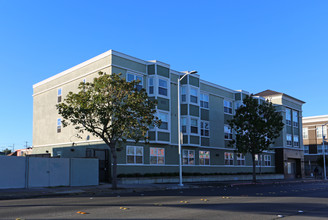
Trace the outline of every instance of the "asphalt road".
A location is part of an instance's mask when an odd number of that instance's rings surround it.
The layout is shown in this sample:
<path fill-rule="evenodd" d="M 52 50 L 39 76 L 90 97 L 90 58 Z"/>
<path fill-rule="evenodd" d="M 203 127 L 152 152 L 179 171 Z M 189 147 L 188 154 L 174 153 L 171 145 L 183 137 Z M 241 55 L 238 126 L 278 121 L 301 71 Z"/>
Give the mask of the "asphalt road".
<path fill-rule="evenodd" d="M 193 189 L 173 190 L 161 190 L 150 192 L 139 192 L 116 195 L 82 195 L 46 198 L 4 200 L 0 201 L 0 219 L 112 219 L 244 219 L 328 219 L 328 182 L 315 182 L 313 183 L 305 183 L 262 185 L 226 186 L 213 184 L 205 186 L 202 183 L 200 188 Z"/>

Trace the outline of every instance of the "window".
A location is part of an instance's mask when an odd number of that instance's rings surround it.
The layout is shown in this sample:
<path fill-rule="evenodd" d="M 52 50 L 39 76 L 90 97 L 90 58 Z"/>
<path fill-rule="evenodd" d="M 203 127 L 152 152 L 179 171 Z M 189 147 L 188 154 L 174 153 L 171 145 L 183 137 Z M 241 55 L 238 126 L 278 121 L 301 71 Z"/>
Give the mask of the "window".
<path fill-rule="evenodd" d="M 210 165 L 210 151 L 199 151 L 199 165 Z"/>
<path fill-rule="evenodd" d="M 195 153 L 195 151 L 193 150 L 183 150 L 183 164 L 186 165 L 194 165 Z"/>
<path fill-rule="evenodd" d="M 239 153 L 237 155 L 237 165 L 241 166 L 244 165 L 245 165 L 245 156 L 243 154 Z"/>
<path fill-rule="evenodd" d="M 316 128 L 317 132 L 317 138 L 318 138 L 322 139 L 323 135 L 322 137 L 322 126 Z M 327 136 L 327 127 L 325 126 L 323 126 L 323 132 L 324 132 L 323 134 L 326 138 Z"/>
<path fill-rule="evenodd" d="M 142 76 L 129 73 L 127 74 L 127 78 L 126 78 L 128 82 L 130 82 L 134 80 L 138 81 L 138 80 L 140 81 L 136 87 L 138 91 L 139 90 L 142 89 L 143 85 L 143 78 Z"/>
<path fill-rule="evenodd" d="M 148 89 L 149 95 L 155 94 L 154 93 L 154 78 L 149 78 L 149 83 L 148 88 L 149 90 Z"/>
<path fill-rule="evenodd" d="M 224 153 L 225 165 L 233 165 L 234 164 L 233 161 L 233 153 L 224 152 L 226 153 Z"/>
<path fill-rule="evenodd" d="M 291 112 L 293 113 L 293 125 L 294 127 L 298 127 L 298 112 L 296 111 Z"/>
<path fill-rule="evenodd" d="M 286 124 L 290 126 L 291 126 L 291 109 L 286 108 Z"/>
<path fill-rule="evenodd" d="M 59 104 L 62 100 L 62 90 L 60 87 L 57 91 L 57 101 Z"/>
<path fill-rule="evenodd" d="M 232 114 L 232 102 L 230 101 L 224 100 L 224 113 L 228 114 Z"/>
<path fill-rule="evenodd" d="M 209 137 L 209 122 L 207 121 L 201 121 L 201 136 L 208 137 Z"/>
<path fill-rule="evenodd" d="M 287 134 L 286 137 L 287 142 L 287 146 L 292 146 L 292 135 L 291 134 Z"/>
<path fill-rule="evenodd" d="M 158 89 L 158 93 L 159 95 L 168 96 L 168 82 L 166 80 L 160 79 L 159 80 Z"/>
<path fill-rule="evenodd" d="M 181 86 L 181 100 L 182 102 L 186 102 L 187 100 L 186 99 L 187 89 L 184 85 L 182 88 Z"/>
<path fill-rule="evenodd" d="M 318 154 L 322 154 L 323 150 L 322 152 L 322 145 L 317 145 L 317 152 Z"/>
<path fill-rule="evenodd" d="M 209 108 L 209 96 L 206 94 L 201 93 L 200 96 L 200 107 L 205 108 Z"/>
<path fill-rule="evenodd" d="M 224 126 L 224 138 L 227 140 L 231 140 L 232 138 L 232 131 L 230 127 L 231 126 L 225 125 Z"/>
<path fill-rule="evenodd" d="M 190 88 L 190 102 L 193 103 L 198 104 L 198 90 L 194 88 Z"/>
<path fill-rule="evenodd" d="M 303 128 L 303 139 L 308 139 L 308 128 Z"/>
<path fill-rule="evenodd" d="M 261 155 L 255 154 L 255 165 L 257 166 L 261 166 L 262 164 L 263 159 L 263 155 Z"/>
<path fill-rule="evenodd" d="M 57 119 L 57 133 L 61 133 L 61 128 L 62 126 L 61 119 Z"/>
<path fill-rule="evenodd" d="M 309 146 L 308 145 L 304 145 L 304 154 L 309 154 Z"/>
<path fill-rule="evenodd" d="M 181 132 L 183 133 L 187 133 L 187 118 L 183 117 L 181 119 Z"/>
<path fill-rule="evenodd" d="M 164 130 L 168 130 L 168 113 L 160 112 L 158 113 L 158 117 L 161 121 L 161 124 L 159 128 Z"/>
<path fill-rule="evenodd" d="M 191 129 L 190 132 L 194 134 L 198 134 L 198 120 L 196 119 L 191 119 L 191 123 L 190 128 Z"/>
<path fill-rule="evenodd" d="M 143 162 L 143 147 L 137 146 L 127 146 L 127 163 L 130 164 L 142 164 Z"/>
<path fill-rule="evenodd" d="M 264 166 L 271 166 L 271 155 L 264 155 Z"/>
<path fill-rule="evenodd" d="M 150 164 L 164 164 L 165 162 L 165 152 L 164 148 L 160 148 L 152 147 L 150 149 Z"/>
<path fill-rule="evenodd" d="M 299 139 L 298 135 L 294 135 L 293 139 L 294 143 L 294 147 L 298 147 L 299 145 Z"/>

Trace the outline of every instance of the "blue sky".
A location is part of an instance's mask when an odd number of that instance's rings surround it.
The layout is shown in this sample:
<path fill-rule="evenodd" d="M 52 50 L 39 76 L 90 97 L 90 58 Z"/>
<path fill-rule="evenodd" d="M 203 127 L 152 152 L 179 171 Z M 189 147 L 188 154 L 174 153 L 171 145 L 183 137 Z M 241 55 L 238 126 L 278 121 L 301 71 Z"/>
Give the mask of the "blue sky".
<path fill-rule="evenodd" d="M 197 70 L 203 79 L 233 89 L 241 89 L 254 93 L 270 89 L 288 94 L 306 102 L 303 108 L 303 116 L 310 116 L 328 114 L 327 90 L 328 76 L 328 1 L 277 0 L 273 1 L 234 0 L 228 1 L 219 0 L 213 1 L 149 1 L 102 1 L 98 0 L 90 1 L 42 1 L 30 1 L 0 0 L 0 63 L 2 104 L 0 109 L 2 125 L 0 129 L 0 148 L 15 145 L 15 148 L 22 148 L 28 140 L 28 145 L 32 145 L 32 130 L 33 110 L 32 85 L 110 49 L 119 51 L 146 60 L 156 59 L 169 64 L 173 70 Z"/>

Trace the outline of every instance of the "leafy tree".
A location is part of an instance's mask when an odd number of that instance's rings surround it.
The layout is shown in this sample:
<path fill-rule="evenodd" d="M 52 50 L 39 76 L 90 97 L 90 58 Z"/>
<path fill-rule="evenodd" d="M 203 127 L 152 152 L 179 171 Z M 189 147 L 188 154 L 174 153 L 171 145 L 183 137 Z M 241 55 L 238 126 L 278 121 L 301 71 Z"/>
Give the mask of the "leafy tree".
<path fill-rule="evenodd" d="M 2 152 L 6 155 L 10 154 L 12 151 L 9 149 L 7 148 L 1 151 Z"/>
<path fill-rule="evenodd" d="M 61 103 L 56 106 L 60 115 L 65 119 L 61 122 L 65 128 L 69 124 L 73 125 L 80 133 L 87 132 L 102 139 L 110 149 L 113 161 L 112 184 L 113 189 L 117 188 L 117 147 L 121 142 L 125 142 L 129 139 L 135 140 L 136 144 L 141 139 L 147 140 L 147 132 L 151 124 L 159 126 L 161 121 L 155 116 L 156 101 L 151 101 L 144 89 L 136 89 L 140 81 L 134 81 L 128 82 L 119 75 L 114 73 L 110 75 L 100 72 L 98 77 L 93 79 L 93 82 L 84 83 L 80 82 L 77 93 L 69 92 L 63 103 Z"/>
<path fill-rule="evenodd" d="M 260 104 L 259 105 L 258 99 L 256 99 L 251 96 L 247 96 L 243 101 L 243 105 L 237 109 L 235 114 L 232 120 L 229 120 L 229 126 L 236 132 L 235 139 L 230 142 L 231 145 L 236 146 L 238 152 L 243 154 L 250 153 L 252 157 L 253 167 L 253 182 L 256 182 L 256 173 L 255 154 L 261 154 L 264 150 L 268 150 L 271 144 L 274 144 L 274 139 L 279 137 L 280 132 L 283 128 L 284 124 L 282 121 L 282 117 L 281 113 L 277 112 L 271 102 L 266 101 Z"/>

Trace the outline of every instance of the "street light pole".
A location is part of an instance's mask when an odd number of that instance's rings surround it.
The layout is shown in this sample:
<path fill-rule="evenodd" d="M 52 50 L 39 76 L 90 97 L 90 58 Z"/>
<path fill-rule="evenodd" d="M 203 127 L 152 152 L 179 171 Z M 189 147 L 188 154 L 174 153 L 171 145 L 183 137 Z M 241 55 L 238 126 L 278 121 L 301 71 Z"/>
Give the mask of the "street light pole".
<path fill-rule="evenodd" d="M 328 124 L 328 123 L 326 123 L 322 125 L 322 140 L 323 152 L 323 156 L 324 170 L 324 180 L 328 179 L 326 177 L 326 165 L 325 150 L 325 145 L 324 141 L 325 137 L 324 135 L 324 131 L 323 127 L 327 124 Z"/>
<path fill-rule="evenodd" d="M 180 83 L 183 78 L 188 75 L 197 73 L 197 71 L 190 71 L 185 74 L 180 78 L 178 78 L 178 112 L 178 146 L 179 164 L 179 186 L 183 186 L 182 179 L 182 165 L 181 148 L 181 132 L 180 119 L 181 115 L 180 108 Z"/>

